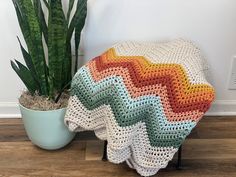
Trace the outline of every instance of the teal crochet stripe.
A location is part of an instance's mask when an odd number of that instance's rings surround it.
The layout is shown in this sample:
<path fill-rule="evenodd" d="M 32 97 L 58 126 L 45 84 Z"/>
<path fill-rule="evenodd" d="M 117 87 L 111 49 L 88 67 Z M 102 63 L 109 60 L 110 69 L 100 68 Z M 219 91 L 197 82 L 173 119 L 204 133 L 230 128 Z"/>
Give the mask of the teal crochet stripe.
<path fill-rule="evenodd" d="M 195 126 L 197 122 L 191 121 L 181 121 L 181 125 L 177 122 L 169 122 L 165 116 L 161 102 L 159 97 L 150 95 L 144 96 L 134 99 L 131 98 L 128 92 L 122 79 L 122 77 L 118 76 L 113 76 L 105 78 L 98 82 L 94 82 L 92 77 L 88 68 L 84 66 L 78 72 L 74 78 L 72 83 L 72 87 L 71 94 L 76 95 L 85 107 L 90 110 L 93 110 L 104 104 L 110 105 L 117 122 L 119 126 L 123 127 L 133 125 L 139 122 L 145 122 L 147 130 L 148 136 L 151 146 L 160 147 L 173 147 L 177 148 L 181 145 L 185 138 Z"/>

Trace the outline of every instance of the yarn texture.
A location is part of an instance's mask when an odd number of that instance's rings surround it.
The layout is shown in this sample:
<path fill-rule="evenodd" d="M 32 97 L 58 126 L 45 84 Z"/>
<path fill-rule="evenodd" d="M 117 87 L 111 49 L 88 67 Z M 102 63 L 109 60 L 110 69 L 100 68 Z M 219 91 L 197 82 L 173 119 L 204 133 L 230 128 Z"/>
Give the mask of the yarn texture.
<path fill-rule="evenodd" d="M 108 160 L 114 163 L 121 163 L 126 161 L 129 166 L 137 171 L 141 176 L 150 176 L 156 174 L 160 168 L 165 168 L 187 136 L 209 108 L 214 98 L 214 89 L 207 81 L 204 74 L 207 65 L 205 63 L 198 48 L 191 42 L 183 39 L 180 39 L 169 42 L 161 43 L 149 43 L 127 42 L 117 44 L 101 55 L 91 60 L 77 72 L 73 79 L 71 89 L 71 96 L 69 100 L 68 109 L 65 118 L 65 123 L 71 131 L 77 131 L 93 130 L 98 138 L 108 141 L 107 151 L 108 155 Z"/>

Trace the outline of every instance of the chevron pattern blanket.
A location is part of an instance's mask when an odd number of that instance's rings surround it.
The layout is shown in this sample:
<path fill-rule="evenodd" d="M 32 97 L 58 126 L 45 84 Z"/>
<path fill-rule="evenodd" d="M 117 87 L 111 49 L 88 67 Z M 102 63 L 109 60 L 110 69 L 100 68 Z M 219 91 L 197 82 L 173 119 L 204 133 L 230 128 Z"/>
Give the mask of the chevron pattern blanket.
<path fill-rule="evenodd" d="M 197 47 L 188 41 L 182 39 L 164 43 L 148 43 L 126 42 L 118 44 L 113 47 L 101 55 L 93 59 L 80 69 L 73 79 L 70 98 L 67 112 L 65 118 L 65 122 L 71 131 L 76 131 L 93 130 L 98 138 L 108 141 L 108 160 L 114 163 L 120 163 L 124 161 L 132 168 L 136 169 L 139 174 L 143 176 L 147 176 L 154 175 L 160 168 L 165 168 L 187 136 L 209 108 L 214 98 L 214 89 L 207 81 L 204 76 L 205 64 Z"/>

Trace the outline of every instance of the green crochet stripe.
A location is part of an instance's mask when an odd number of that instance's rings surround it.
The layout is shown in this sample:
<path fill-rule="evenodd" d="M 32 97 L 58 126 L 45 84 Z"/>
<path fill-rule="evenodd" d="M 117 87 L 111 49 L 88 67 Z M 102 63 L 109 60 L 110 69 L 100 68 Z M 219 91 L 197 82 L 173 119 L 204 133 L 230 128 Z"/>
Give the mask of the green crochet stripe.
<path fill-rule="evenodd" d="M 76 75 L 73 80 L 71 94 L 77 96 L 84 106 L 89 110 L 93 110 L 105 104 L 110 106 L 115 117 L 117 124 L 122 127 L 131 126 L 139 122 L 145 122 L 149 139 L 151 146 L 160 147 L 173 147 L 178 148 L 182 143 L 186 137 L 197 123 L 190 121 L 181 121 L 181 125 L 177 122 L 168 122 L 164 114 L 163 108 L 159 98 L 155 96 L 145 96 L 135 99 L 130 98 L 129 94 L 127 90 L 124 85 L 122 78 L 117 76 L 112 76 L 101 81 L 96 83 L 93 80 L 89 71 L 87 67 L 82 67 Z"/>

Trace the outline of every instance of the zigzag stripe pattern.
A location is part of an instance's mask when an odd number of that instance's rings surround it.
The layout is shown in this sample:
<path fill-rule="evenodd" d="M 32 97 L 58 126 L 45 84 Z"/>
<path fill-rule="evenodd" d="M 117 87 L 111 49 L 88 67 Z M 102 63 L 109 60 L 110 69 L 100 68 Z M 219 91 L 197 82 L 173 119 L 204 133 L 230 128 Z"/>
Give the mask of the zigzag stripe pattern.
<path fill-rule="evenodd" d="M 169 121 L 175 121 L 180 119 L 182 120 L 189 119 L 197 121 L 202 114 L 204 113 L 197 110 L 191 112 L 195 114 L 190 114 L 190 111 L 186 112 L 176 113 L 171 110 L 169 103 L 169 99 L 167 95 L 167 90 L 160 85 L 162 84 L 158 84 L 150 86 L 145 86 L 141 88 L 138 88 L 134 86 L 132 82 L 129 82 L 130 78 L 129 74 L 125 68 L 118 67 L 117 69 L 110 68 L 105 71 L 109 72 L 113 71 L 113 75 L 117 75 L 122 76 L 123 79 L 124 77 L 124 82 L 129 94 L 130 94 L 132 98 L 139 97 L 145 95 L 150 95 L 154 94 L 160 96 L 161 100 L 161 102 L 165 105 L 163 108 L 165 111 L 165 115 L 167 115 Z M 97 75 L 96 68 L 95 66 L 94 68 L 94 62 L 90 62 L 92 63 L 88 66 L 90 69 L 91 74 L 92 72 L 93 78 L 94 80 L 98 81 L 105 77 L 106 77 L 106 72 L 101 72 Z M 153 90 L 155 90 L 155 93 L 153 93 Z"/>
<path fill-rule="evenodd" d="M 195 122 L 191 121 L 183 121 L 182 124 L 178 124 L 178 122 L 168 122 L 163 112 L 163 106 L 161 105 L 160 98 L 155 96 L 145 96 L 139 97 L 135 99 L 130 98 L 121 78 L 117 77 L 108 77 L 101 81 L 95 83 L 93 82 L 89 72 L 86 67 L 80 69 L 76 75 L 72 87 L 72 95 L 76 95 L 78 98 L 87 109 L 92 110 L 103 105 L 110 105 L 113 111 L 113 113 L 119 126 L 123 127 L 130 126 L 139 122 L 145 122 L 147 126 L 147 132 L 150 138 L 149 137 L 151 146 L 168 147 L 172 146 L 177 148 L 181 142 L 182 144 L 182 138 L 176 139 L 175 136 L 181 137 L 183 135 L 185 136 L 189 134 L 189 129 L 191 129 L 195 126 Z M 170 130 L 175 128 L 182 130 L 178 132 Z M 155 136 L 152 136 L 155 132 L 159 132 L 159 134 Z M 161 116 L 162 118 L 157 119 L 158 116 Z"/>
<path fill-rule="evenodd" d="M 192 63 L 197 63 L 197 68 L 203 68 L 201 58 L 196 53 L 197 49 L 192 43 L 181 40 L 176 43 L 169 43 L 170 50 L 165 47 L 165 49 L 172 52 L 165 55 L 166 60 L 156 58 L 150 57 L 149 52 L 155 53 L 159 56 L 165 44 L 151 45 L 129 42 L 118 44 L 100 56 L 95 58 L 89 62 L 78 71 L 73 79 L 71 90 L 71 96 L 65 118 L 65 122 L 71 131 L 75 131 L 94 130 L 96 134 L 99 138 L 108 140 L 108 156 L 109 160 L 115 163 L 120 163 L 126 161 L 130 167 L 135 168 L 140 175 L 147 176 L 155 174 L 160 168 L 164 168 L 187 136 L 209 108 L 214 98 L 214 90 L 210 84 L 205 80 L 204 75 L 200 69 L 196 75 L 196 68 L 193 73 L 186 67 L 190 63 L 187 59 L 184 64 L 169 62 L 168 57 L 173 58 L 181 57 L 186 58 L 195 59 Z M 139 55 L 135 55 L 136 51 L 145 51 L 143 56 Z M 177 48 L 182 48 L 185 50 L 174 50 Z M 184 51 L 183 53 L 173 52 L 174 51 Z M 129 56 L 126 52 L 130 52 Z"/>
<path fill-rule="evenodd" d="M 116 56 L 114 49 L 110 49 L 108 52 L 101 56 L 94 59 L 96 63 L 96 67 L 98 71 L 98 73 L 94 73 L 99 75 L 99 70 L 100 71 L 104 71 L 109 75 L 113 74 L 105 71 L 108 68 L 113 68 L 120 67 L 129 69 L 129 74 L 131 81 L 135 86 L 136 88 L 140 88 L 151 85 L 157 84 L 161 84 L 166 86 L 167 92 L 167 96 L 172 97 L 172 99 L 169 99 L 173 109 L 177 112 L 182 112 L 188 109 L 192 110 L 194 109 L 198 109 L 204 112 L 209 108 L 207 103 L 214 97 L 213 90 L 210 86 L 202 84 L 196 85 L 191 85 L 188 80 L 185 73 L 183 68 L 177 64 L 153 64 L 141 56 L 124 57 L 120 56 Z"/>

